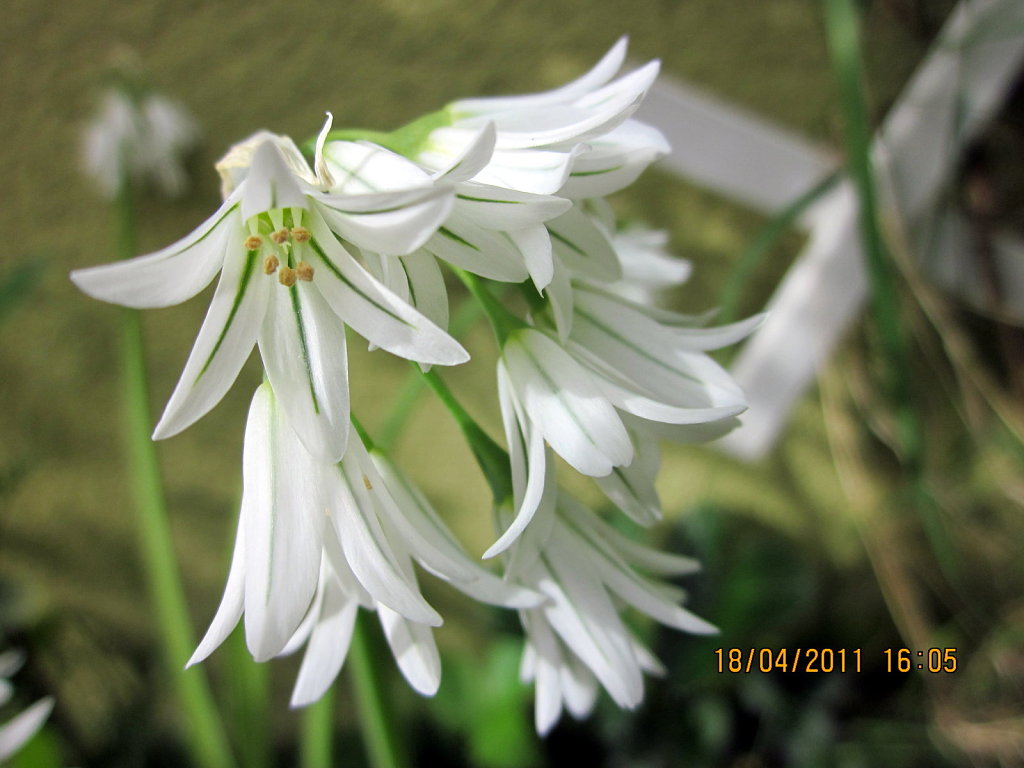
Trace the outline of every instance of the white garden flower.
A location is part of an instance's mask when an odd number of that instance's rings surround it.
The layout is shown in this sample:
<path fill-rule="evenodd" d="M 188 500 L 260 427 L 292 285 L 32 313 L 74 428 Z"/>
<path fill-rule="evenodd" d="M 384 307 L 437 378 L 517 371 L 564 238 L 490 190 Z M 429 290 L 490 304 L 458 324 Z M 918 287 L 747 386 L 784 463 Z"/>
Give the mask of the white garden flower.
<path fill-rule="evenodd" d="M 198 663 L 221 644 L 244 614 L 247 644 L 257 662 L 296 648 L 309 636 L 308 663 L 321 670 L 334 664 L 336 648 L 326 650 L 316 638 L 327 631 L 339 633 L 339 643 L 351 619 L 336 615 L 353 601 L 380 612 L 386 631 L 421 639 L 429 635 L 427 628 L 440 625 L 442 619 L 420 594 L 412 561 L 476 599 L 511 608 L 537 604 L 539 596 L 524 588 L 503 582 L 467 556 L 419 491 L 382 456 L 371 456 L 359 438 L 352 439 L 341 464 L 319 461 L 303 448 L 278 403 L 271 385 L 265 381 L 254 397 L 246 430 L 243 466 L 244 489 L 234 553 L 223 599 L 207 633 L 189 663 Z M 309 690 L 306 682 L 296 690 Z"/>
<path fill-rule="evenodd" d="M 578 472 L 593 477 L 610 499 L 641 524 L 649 525 L 661 516 L 654 481 L 660 461 L 656 437 L 669 437 L 680 442 L 697 442 L 717 438 L 737 425 L 735 417 L 746 409 L 745 397 L 726 371 L 704 352 L 733 343 L 751 332 L 762 320 L 761 316 L 717 329 L 668 324 L 667 319 L 680 323 L 690 319 L 662 310 L 645 309 L 613 293 L 579 283 L 574 287 L 574 315 L 570 334 L 562 343 L 548 311 L 534 318 L 537 325 L 514 330 L 505 342 L 498 365 L 499 397 L 514 471 L 525 474 L 514 522 L 486 555 L 494 556 L 510 544 L 536 513 L 546 475 L 551 473 L 545 442 Z"/>
<path fill-rule="evenodd" d="M 195 120 L 178 104 L 152 91 L 130 92 L 117 86 L 108 90 L 103 96 L 99 109 L 86 128 L 83 139 L 82 156 L 84 168 L 103 194 L 113 199 L 127 180 L 137 184 L 153 183 L 164 195 L 178 197 L 185 191 L 188 179 L 183 165 L 185 157 L 199 142 L 199 130 Z"/>
<path fill-rule="evenodd" d="M 216 213 L 184 239 L 160 251 L 125 262 L 75 271 L 71 279 L 90 296 L 132 307 L 161 307 L 180 303 L 202 290 L 220 270 L 221 278 L 205 320 L 179 382 L 153 435 L 157 439 L 172 436 L 196 421 L 222 398 L 258 340 L 267 374 L 305 447 L 323 460 L 338 460 L 344 453 L 348 431 L 348 393 L 344 322 L 382 349 L 423 363 L 449 365 L 464 362 L 469 356 L 457 342 L 378 281 L 356 261 L 344 244 L 384 254 L 408 254 L 425 244 L 452 208 L 452 191 L 426 182 L 394 192 L 336 193 L 330 189 L 333 180 L 323 160 L 323 141 L 330 126 L 329 119 L 318 141 L 314 175 L 291 139 L 263 132 L 233 148 L 218 165 L 225 182 L 226 200 Z"/>
<path fill-rule="evenodd" d="M 368 263 L 386 285 L 444 328 L 447 317 L 447 295 L 434 257 L 484 278 L 506 282 L 521 282 L 530 276 L 541 291 L 552 279 L 552 243 L 544 224 L 568 211 L 572 204 L 566 199 L 517 191 L 469 180 L 487 163 L 493 151 L 495 136 L 493 126 L 487 123 L 477 134 L 462 154 L 454 158 L 449 167 L 430 173 L 413 166 L 404 158 L 372 143 L 336 141 L 325 144 L 324 160 L 336 182 L 335 192 L 395 191 L 432 184 L 448 187 L 455 193 L 453 207 L 444 222 L 419 250 L 409 255 L 388 257 L 364 252 Z"/>
<path fill-rule="evenodd" d="M 53 709 L 54 701 L 52 697 L 44 697 L 16 715 L 5 723 L 0 724 L 0 763 L 3 763 L 11 757 L 35 735 L 43 725 Z M 6 705 L 13 697 L 13 687 L 9 680 L 21 667 L 24 662 L 24 654 L 16 650 L 8 650 L 0 654 L 0 707 Z"/>
<path fill-rule="evenodd" d="M 506 578 L 542 592 L 549 600 L 538 607 L 519 611 L 527 637 L 521 672 L 524 681 L 535 681 L 535 722 L 538 733 L 546 734 L 559 719 L 563 707 L 579 719 L 591 712 L 600 683 L 620 707 L 632 709 L 643 699 L 643 672 L 658 674 L 663 671 L 660 664 L 627 627 L 620 616 L 621 604 L 629 605 L 664 625 L 695 634 L 714 634 L 717 629 L 680 605 L 685 593 L 675 587 L 639 574 L 638 569 L 658 577 L 694 573 L 700 566 L 692 559 L 649 549 L 625 537 L 566 494 L 557 491 L 545 536 L 523 536 L 511 548 Z"/>
<path fill-rule="evenodd" d="M 636 71 L 612 81 L 625 59 L 627 40 L 622 37 L 591 71 L 569 84 L 548 92 L 518 96 L 463 99 L 447 106 L 451 124 L 435 129 L 416 158 L 429 167 L 444 168 L 463 151 L 484 122 L 493 122 L 497 129 L 496 147 L 488 165 L 474 178 L 481 182 L 539 194 L 556 194 L 576 198 L 603 196 L 629 185 L 655 158 L 668 151 L 668 144 L 658 130 L 628 118 L 634 113 L 659 72 L 659 62 L 653 61 Z"/>

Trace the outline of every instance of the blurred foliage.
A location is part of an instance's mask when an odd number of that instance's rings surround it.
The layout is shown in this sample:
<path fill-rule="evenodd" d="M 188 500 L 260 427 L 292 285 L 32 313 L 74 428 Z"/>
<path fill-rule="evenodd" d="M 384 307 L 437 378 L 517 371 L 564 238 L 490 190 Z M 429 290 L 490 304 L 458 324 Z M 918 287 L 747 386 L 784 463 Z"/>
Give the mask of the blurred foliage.
<path fill-rule="evenodd" d="M 72 268 L 109 261 L 114 220 L 75 169 L 78 135 L 113 49 L 122 44 L 138 49 L 153 81 L 200 116 L 207 142 L 195 162 L 196 192 L 179 203 L 142 199 L 140 239 L 150 250 L 190 230 L 218 200 L 212 163 L 228 145 L 260 128 L 311 136 L 329 107 L 339 125 L 389 129 L 462 95 L 540 90 L 579 74 L 625 31 L 635 60 L 662 56 L 665 70 L 833 146 L 840 146 L 841 122 L 816 0 L 674 0 L 458 3 L 453 0 L 388 0 L 379 4 L 140 2 L 93 0 L 53 7 L 30 0 L 8 0 L 0 61 L 0 153 L 8 190 L 0 220 L 27 259 L 11 258 L 0 282 L 0 592 L 0 631 L 30 655 L 17 680 L 18 704 L 52 693 L 58 705 L 43 733 L 11 765 L 185 766 L 156 652 L 152 613 L 145 601 L 117 420 L 115 311 L 76 294 L 65 275 Z M 1015 765 L 1024 759 L 1024 516 L 1024 381 L 1021 330 L 957 305 L 923 281 L 897 246 L 901 321 L 912 337 L 908 377 L 927 447 L 921 480 L 954 549 L 955 571 L 940 570 L 906 492 L 891 408 L 874 385 L 883 360 L 872 334 L 857 328 L 794 415 L 787 437 L 770 458 L 752 468 L 702 448 L 668 448 L 660 486 L 672 524 L 668 546 L 703 558 L 705 573 L 685 580 L 694 610 L 721 626 L 719 637 L 700 639 L 644 627 L 669 670 L 637 714 L 619 712 L 605 698 L 588 724 L 567 719 L 543 743 L 532 736 L 531 690 L 518 684 L 519 635 L 511 613 L 490 622 L 491 613 L 436 588 L 428 595 L 449 620 L 440 633 L 446 672 L 437 700 L 423 704 L 390 669 L 386 685 L 423 758 L 436 765 L 513 766 L 581 762 L 596 766 L 876 766 Z M 250 368 L 221 406 L 185 433 L 160 445 L 179 558 L 197 627 L 209 620 L 223 584 L 239 483 L 242 424 L 257 370 Z M 670 230 L 675 249 L 695 262 L 695 278 L 672 299 L 687 312 L 714 306 L 740 255 L 773 223 L 653 170 L 615 202 L 620 212 Z M 491 540 L 486 488 L 471 459 L 440 407 L 425 397 L 395 445 L 396 459 L 414 476 L 476 554 Z M 251 674 L 270 678 L 268 705 L 246 692 L 263 684 L 237 668 L 237 654 L 225 649 L 207 662 L 247 765 L 293 765 L 298 716 L 285 710 L 296 662 L 276 662 Z M 877 125 L 952 6 L 945 0 L 878 0 L 864 3 L 870 113 Z M 980 172 L 994 192 L 994 214 L 975 219 L 982 237 L 995 224 L 1024 230 L 1024 101 L 1018 92 L 966 162 L 958 191 Z M 861 674 L 718 674 L 715 647 L 862 648 Z M 201 299 L 144 317 L 155 414 L 172 388 L 207 305 Z M 370 430 L 387 422 L 387 402 L 403 388 L 407 365 L 352 345 L 353 403 Z M 492 346 L 483 332 L 465 338 L 475 365 L 443 373 L 471 412 L 498 434 Z M 760 310 L 801 243 L 791 231 L 763 248 L 738 301 L 739 314 Z M 881 649 L 957 646 L 961 667 L 954 675 L 886 674 Z M 339 686 L 336 753 L 355 766 L 362 760 L 347 688 Z M 264 722 L 255 733 L 240 724 L 247 706 Z"/>

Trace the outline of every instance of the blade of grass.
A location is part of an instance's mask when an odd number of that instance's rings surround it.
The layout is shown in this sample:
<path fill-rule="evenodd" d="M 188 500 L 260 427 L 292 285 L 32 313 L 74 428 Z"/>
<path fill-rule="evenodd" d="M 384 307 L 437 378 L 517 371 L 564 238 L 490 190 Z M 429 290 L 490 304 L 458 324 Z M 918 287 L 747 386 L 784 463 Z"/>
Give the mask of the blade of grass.
<path fill-rule="evenodd" d="M 137 503 L 141 551 L 151 598 L 157 613 L 165 671 L 175 688 L 183 716 L 188 724 L 187 743 L 197 764 L 206 768 L 228 768 L 235 764 L 219 714 L 202 667 L 182 668 L 196 644 L 174 552 L 156 450 L 150 437 L 152 426 L 149 411 L 149 395 L 140 322 L 137 310 L 123 309 L 122 314 L 122 375 L 125 430 L 133 488 Z M 122 258 L 130 258 L 136 254 L 134 208 L 129 184 L 124 182 L 116 201 L 119 226 L 119 252 Z"/>
<path fill-rule="evenodd" d="M 922 427 L 914 406 L 909 384 L 910 365 L 906 342 L 899 316 L 899 299 L 891 260 L 882 237 L 878 214 L 878 200 L 871 157 L 871 137 L 864 95 L 859 15 L 852 0 L 825 0 L 825 26 L 829 51 L 840 94 L 848 170 L 857 192 L 859 225 L 871 292 L 870 301 L 871 319 L 878 337 L 885 365 L 882 384 L 883 392 L 895 411 L 898 426 L 900 458 L 909 476 L 909 489 L 936 558 L 947 577 L 954 582 L 956 577 L 955 553 L 924 480 L 924 444 Z"/>

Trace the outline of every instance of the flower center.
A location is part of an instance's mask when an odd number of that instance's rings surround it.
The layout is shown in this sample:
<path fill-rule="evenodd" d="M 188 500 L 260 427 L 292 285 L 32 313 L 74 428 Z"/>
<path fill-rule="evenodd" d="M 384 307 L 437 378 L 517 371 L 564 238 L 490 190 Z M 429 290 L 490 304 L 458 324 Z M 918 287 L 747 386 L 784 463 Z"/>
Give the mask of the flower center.
<path fill-rule="evenodd" d="M 242 243 L 248 252 L 262 258 L 263 273 L 268 276 L 276 273 L 278 282 L 285 287 L 294 286 L 297 281 L 313 281 L 314 268 L 302 258 L 311 238 L 311 231 L 305 225 L 306 210 L 300 208 L 274 209 L 251 217 L 247 223 L 250 234 Z"/>

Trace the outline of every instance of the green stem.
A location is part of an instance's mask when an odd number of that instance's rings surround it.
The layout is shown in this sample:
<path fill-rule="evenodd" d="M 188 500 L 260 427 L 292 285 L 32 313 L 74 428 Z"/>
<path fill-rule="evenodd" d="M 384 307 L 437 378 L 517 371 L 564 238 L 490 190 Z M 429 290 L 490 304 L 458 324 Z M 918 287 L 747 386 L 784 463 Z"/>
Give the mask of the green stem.
<path fill-rule="evenodd" d="M 162 648 L 166 669 L 174 684 L 181 708 L 189 724 L 188 733 L 189 744 L 197 764 L 209 768 L 224 768 L 235 765 L 213 697 L 202 669 L 198 667 L 183 671 L 181 667 L 196 646 L 174 553 L 155 448 L 150 438 L 151 426 L 148 389 L 139 316 L 135 310 L 125 309 L 122 313 L 122 352 L 125 426 L 134 492 L 137 504 L 142 555 L 152 602 L 155 606 L 162 637 Z M 124 259 L 135 255 L 135 223 L 130 186 L 124 182 L 117 200 L 119 220 L 119 252 Z"/>
<path fill-rule="evenodd" d="M 526 327 L 525 323 L 506 309 L 493 295 L 480 278 L 459 268 L 452 267 L 453 271 L 465 285 L 486 315 L 496 336 L 499 346 L 503 346 L 511 333 L 520 328 Z"/>
<path fill-rule="evenodd" d="M 381 696 L 382 687 L 366 626 L 366 615 L 362 614 L 357 617 L 353 633 L 348 662 L 351 670 L 355 696 L 358 704 L 360 728 L 371 768 L 403 768 L 409 764 L 403 745 L 393 726 L 396 721 L 385 709 L 385 704 Z"/>
<path fill-rule="evenodd" d="M 329 688 L 319 701 L 305 708 L 302 715 L 301 736 L 301 768 L 331 768 L 333 747 L 333 689 Z"/>
<path fill-rule="evenodd" d="M 886 364 L 883 391 L 895 410 L 902 461 L 910 477 L 909 490 L 938 562 L 947 575 L 955 579 L 955 553 L 924 481 L 924 446 L 923 433 L 908 382 L 908 375 L 913 370 L 899 315 L 899 298 L 889 255 L 879 225 L 877 195 L 871 157 L 871 135 L 864 98 L 859 19 L 853 0 L 825 0 L 826 33 L 835 74 L 838 82 L 844 119 L 847 166 L 859 198 L 858 218 L 869 278 L 871 313 Z"/>

